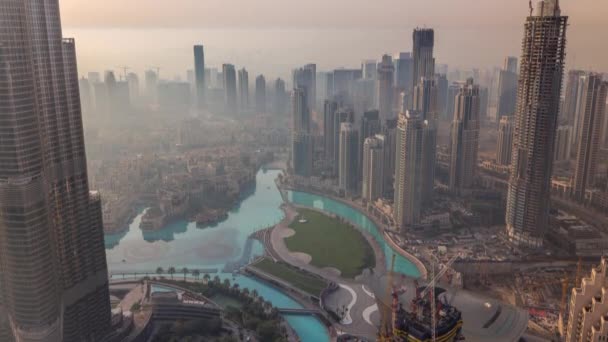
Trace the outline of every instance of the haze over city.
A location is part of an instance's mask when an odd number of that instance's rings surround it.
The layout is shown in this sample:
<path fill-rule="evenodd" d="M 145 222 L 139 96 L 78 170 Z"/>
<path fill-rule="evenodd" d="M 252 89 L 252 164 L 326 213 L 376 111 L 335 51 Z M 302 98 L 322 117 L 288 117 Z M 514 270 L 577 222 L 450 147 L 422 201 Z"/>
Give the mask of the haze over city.
<path fill-rule="evenodd" d="M 362 58 L 370 58 L 378 54 L 404 51 L 409 47 L 411 30 L 415 27 L 433 27 L 438 34 L 436 50 L 437 62 L 467 68 L 489 68 L 500 64 L 504 55 L 519 55 L 522 30 L 520 15 L 528 11 L 528 0 L 434 0 L 430 1 L 408 0 L 383 0 L 378 2 L 337 0 L 327 2 L 318 0 L 302 2 L 273 0 L 251 1 L 211 1 L 179 0 L 170 2 L 137 0 L 133 1 L 88 1 L 86 7 L 78 0 L 65 0 L 61 3 L 64 34 L 78 39 L 79 71 L 114 69 L 118 65 L 128 65 L 142 73 L 149 65 L 158 65 L 165 69 L 164 77 L 185 76 L 183 71 L 191 65 L 188 46 L 202 39 L 210 50 L 207 57 L 209 65 L 219 65 L 227 61 L 239 65 L 245 64 L 252 70 L 268 75 L 287 77 L 292 66 L 315 61 L 320 69 L 357 66 Z M 568 65 L 594 70 L 608 69 L 608 46 L 590 38 L 604 29 L 608 11 L 608 3 L 596 0 L 562 0 L 561 5 L 573 21 L 578 23 L 570 28 L 568 38 Z"/>
<path fill-rule="evenodd" d="M 563 342 L 608 341 L 608 261 L 608 44 L 607 0 L 307 0 L 84 0 L 0 0 L 0 342 Z"/>

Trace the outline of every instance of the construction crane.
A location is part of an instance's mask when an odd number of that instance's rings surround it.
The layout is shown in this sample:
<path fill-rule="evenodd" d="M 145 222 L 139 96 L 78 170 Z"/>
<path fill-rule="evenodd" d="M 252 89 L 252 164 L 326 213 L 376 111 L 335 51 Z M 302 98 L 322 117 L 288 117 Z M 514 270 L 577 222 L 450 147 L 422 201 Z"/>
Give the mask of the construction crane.
<path fill-rule="evenodd" d="M 392 339 L 392 332 L 393 331 L 389 332 L 389 328 L 386 320 L 391 314 L 391 306 L 387 303 L 390 302 L 393 294 L 393 276 L 396 257 L 394 253 L 392 256 L 390 270 L 388 271 L 387 286 L 386 294 L 387 302 L 386 308 L 384 313 L 381 317 L 381 322 L 379 327 L 378 340 L 380 342 L 390 342 Z"/>
<path fill-rule="evenodd" d="M 420 293 L 420 297 L 423 298 L 426 294 L 429 289 L 434 288 L 437 281 L 449 270 L 452 265 L 460 256 L 460 254 L 458 254 L 453 257 L 446 263 L 441 271 L 435 275 L 432 275 L 432 279 L 431 280 L 425 289 Z M 434 264 L 436 263 L 433 263 L 433 272 L 434 270 Z"/>
<path fill-rule="evenodd" d="M 436 284 L 439 279 L 449 270 L 451 266 L 460 256 L 460 254 L 456 254 L 455 256 L 451 258 L 437 274 L 435 274 L 435 262 L 432 262 L 431 267 L 431 280 L 425 289 L 419 294 L 419 298 L 424 298 L 429 290 L 431 306 L 431 321 L 432 341 L 436 342 L 437 318 L 436 306 L 435 289 Z"/>

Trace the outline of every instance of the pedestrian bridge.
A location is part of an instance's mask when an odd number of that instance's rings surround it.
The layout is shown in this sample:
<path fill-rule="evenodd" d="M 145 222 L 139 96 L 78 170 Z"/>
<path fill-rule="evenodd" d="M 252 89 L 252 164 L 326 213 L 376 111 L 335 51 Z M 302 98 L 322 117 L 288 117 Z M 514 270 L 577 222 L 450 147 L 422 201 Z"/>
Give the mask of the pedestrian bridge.
<path fill-rule="evenodd" d="M 309 315 L 322 316 L 323 314 L 320 310 L 314 309 L 303 309 L 305 308 L 299 309 L 295 309 L 279 308 L 278 310 L 281 314 L 294 315 Z"/>

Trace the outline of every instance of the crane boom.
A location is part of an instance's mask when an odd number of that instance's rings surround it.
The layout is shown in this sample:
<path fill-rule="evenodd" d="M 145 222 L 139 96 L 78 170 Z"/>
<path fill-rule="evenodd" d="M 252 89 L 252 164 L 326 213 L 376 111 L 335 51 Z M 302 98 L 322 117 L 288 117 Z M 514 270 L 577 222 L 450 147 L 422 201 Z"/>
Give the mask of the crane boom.
<path fill-rule="evenodd" d="M 434 276 L 425 289 L 420 293 L 420 297 L 424 297 L 429 289 L 430 289 L 435 286 L 436 281 L 439 279 L 445 274 L 452 265 L 460 256 L 460 254 L 458 254 L 453 257 L 447 262 L 442 270 L 435 275 Z"/>

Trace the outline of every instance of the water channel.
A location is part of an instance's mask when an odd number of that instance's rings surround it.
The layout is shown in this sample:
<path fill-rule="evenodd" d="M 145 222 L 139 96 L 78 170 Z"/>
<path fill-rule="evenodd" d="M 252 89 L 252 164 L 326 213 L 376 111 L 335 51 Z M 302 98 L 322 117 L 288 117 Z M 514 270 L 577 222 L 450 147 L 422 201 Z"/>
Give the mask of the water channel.
<path fill-rule="evenodd" d="M 217 271 L 219 276 L 238 283 L 243 288 L 256 289 L 259 294 L 279 308 L 301 308 L 300 304 L 270 285 L 249 277 L 221 272 L 227 264 L 249 259 L 263 254 L 263 246 L 255 240 L 250 248 L 245 248 L 248 238 L 252 233 L 278 223 L 285 216 L 280 209 L 282 198 L 274 182 L 280 171 L 258 171 L 255 187 L 238 205 L 230 211 L 227 219 L 213 226 L 202 228 L 197 227 L 195 223 L 182 220 L 173 222 L 157 232 L 144 232 L 138 227 L 145 209 L 138 214 L 124 233 L 105 236 L 106 251 L 109 270 L 117 278 L 122 273 L 154 273 L 158 267 L 167 268 L 174 267 L 178 270 L 175 277 L 180 277 L 179 270 L 185 267 L 191 270 L 197 269 L 204 273 Z M 375 225 L 367 217 L 356 210 L 341 203 L 315 195 L 297 192 L 289 192 L 289 199 L 297 204 L 322 209 L 342 217 L 373 235 L 383 248 L 387 256 L 392 252 Z M 310 316 L 289 316 L 285 317 L 303 342 L 320 342 L 329 341 L 328 333 L 321 322 Z M 415 266 L 405 259 L 398 257 L 396 265 L 397 271 L 412 276 L 419 276 Z M 246 250 L 252 255 L 242 255 Z"/>

